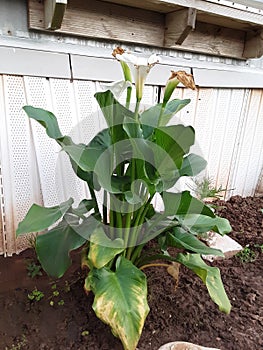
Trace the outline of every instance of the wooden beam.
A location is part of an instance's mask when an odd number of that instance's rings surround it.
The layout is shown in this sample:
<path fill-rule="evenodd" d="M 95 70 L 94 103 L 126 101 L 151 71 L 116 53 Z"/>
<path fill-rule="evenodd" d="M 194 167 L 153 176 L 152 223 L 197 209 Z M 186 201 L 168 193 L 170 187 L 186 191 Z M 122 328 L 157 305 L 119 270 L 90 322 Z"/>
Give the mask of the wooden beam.
<path fill-rule="evenodd" d="M 96 39 L 116 40 L 118 41 L 139 43 L 147 45 L 159 46 L 163 46 L 164 15 L 156 12 L 118 5 L 96 0 L 69 0 L 63 20 L 62 26 L 59 32 L 69 35 L 74 35 Z M 29 25 L 31 29 L 46 30 L 43 21 L 43 4 L 38 0 L 29 0 Z"/>
<path fill-rule="evenodd" d="M 165 29 L 164 46 L 170 46 L 176 44 L 181 45 L 187 37 L 191 31 L 195 29 L 196 15 L 197 11 L 193 8 L 186 8 L 181 10 L 172 12 L 167 14 L 165 20 Z"/>
<path fill-rule="evenodd" d="M 185 40 L 182 45 L 178 45 L 171 42 L 166 43 L 165 47 L 166 47 L 184 50 L 215 55 L 219 56 L 241 58 L 243 53 L 244 47 L 245 33 L 244 31 L 236 30 L 231 29 L 200 22 L 196 22 L 196 26 L 195 30 L 190 32 L 188 36 Z"/>
<path fill-rule="evenodd" d="M 247 32 L 244 49 L 243 56 L 245 58 L 260 58 L 263 54 L 263 29 L 256 31 L 251 31 Z"/>
<path fill-rule="evenodd" d="M 45 29 L 54 30 L 60 29 L 61 27 L 65 11 L 67 4 L 67 0 L 45 0 L 44 5 L 45 28 Z"/>

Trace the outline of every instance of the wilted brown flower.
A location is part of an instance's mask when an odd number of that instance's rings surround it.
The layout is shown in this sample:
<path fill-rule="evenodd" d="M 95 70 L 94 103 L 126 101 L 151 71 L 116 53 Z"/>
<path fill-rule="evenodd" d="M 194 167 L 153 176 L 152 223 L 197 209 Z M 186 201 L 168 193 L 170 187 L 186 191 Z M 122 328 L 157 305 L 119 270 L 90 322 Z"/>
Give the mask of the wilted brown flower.
<path fill-rule="evenodd" d="M 116 55 L 118 54 L 121 55 L 126 51 L 124 49 L 120 47 L 116 47 L 113 51 L 112 54 L 116 59 Z"/>
<path fill-rule="evenodd" d="M 184 71 L 176 71 L 178 72 L 171 71 L 171 76 L 169 79 L 169 80 L 176 79 L 182 83 L 185 87 L 190 88 L 193 90 L 197 89 L 196 88 L 194 81 L 193 76 L 192 74 L 189 74 Z"/>

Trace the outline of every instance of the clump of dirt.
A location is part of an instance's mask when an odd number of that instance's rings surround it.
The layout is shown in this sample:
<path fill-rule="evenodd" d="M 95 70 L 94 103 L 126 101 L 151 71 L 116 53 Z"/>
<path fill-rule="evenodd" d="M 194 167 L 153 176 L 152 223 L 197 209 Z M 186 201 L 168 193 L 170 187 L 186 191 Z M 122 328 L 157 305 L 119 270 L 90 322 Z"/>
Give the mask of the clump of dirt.
<path fill-rule="evenodd" d="M 156 350 L 165 343 L 181 340 L 226 350 L 258 350 L 263 348 L 263 283 L 262 278 L 263 262 L 262 253 L 263 237 L 262 214 L 260 210 L 263 206 L 263 198 L 243 198 L 236 196 L 226 202 L 220 201 L 216 203 L 218 207 L 217 211 L 219 215 L 228 218 L 233 228 L 231 237 L 255 252 L 256 257 L 252 262 L 244 263 L 237 257 L 212 263 L 220 268 L 225 288 L 233 307 L 229 316 L 218 311 L 217 306 L 211 301 L 204 284 L 190 271 L 181 266 L 179 283 L 176 289 L 174 279 L 162 268 L 151 268 L 147 270 L 149 294 L 148 300 L 151 310 L 147 318 L 141 339 L 138 345 L 138 350 Z M 0 306 L 1 310 L 0 329 L 1 349 L 55 350 L 122 350 L 121 342 L 112 335 L 109 328 L 97 319 L 92 309 L 93 294 L 86 295 L 83 290 L 84 274 L 79 268 L 80 258 L 78 251 L 73 256 L 73 265 L 61 280 L 56 281 L 43 274 L 32 279 L 28 276 L 26 266 L 35 258 L 33 250 L 29 250 L 11 258 L 0 257 Z M 34 290 L 43 294 L 39 301 L 28 297 Z"/>

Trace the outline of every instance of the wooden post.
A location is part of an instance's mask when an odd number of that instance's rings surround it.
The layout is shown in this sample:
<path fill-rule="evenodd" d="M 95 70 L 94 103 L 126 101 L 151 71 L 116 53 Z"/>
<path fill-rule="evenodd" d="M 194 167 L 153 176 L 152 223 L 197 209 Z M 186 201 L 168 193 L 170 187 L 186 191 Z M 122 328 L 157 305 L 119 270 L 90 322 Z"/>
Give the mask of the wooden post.
<path fill-rule="evenodd" d="M 45 29 L 53 30 L 60 29 L 61 27 L 65 11 L 67 4 L 67 0 L 45 0 L 44 7 L 45 25 Z"/>
<path fill-rule="evenodd" d="M 188 8 L 176 11 L 167 14 L 165 21 L 165 32 L 164 45 L 166 46 L 181 45 L 184 41 L 190 32 L 195 29 L 196 16 L 197 10 L 193 8 Z"/>
<path fill-rule="evenodd" d="M 247 34 L 244 48 L 243 57 L 246 58 L 260 58 L 263 54 L 263 29 L 256 31 L 249 31 Z"/>

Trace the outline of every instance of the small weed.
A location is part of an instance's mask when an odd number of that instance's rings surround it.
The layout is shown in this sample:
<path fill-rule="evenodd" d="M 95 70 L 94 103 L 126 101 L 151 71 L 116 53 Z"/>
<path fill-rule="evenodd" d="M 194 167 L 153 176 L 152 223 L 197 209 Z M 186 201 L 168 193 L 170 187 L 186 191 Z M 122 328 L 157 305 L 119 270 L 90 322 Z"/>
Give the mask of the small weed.
<path fill-rule="evenodd" d="M 31 301 L 35 301 L 39 302 L 44 296 L 44 293 L 40 291 L 36 288 L 32 291 L 32 292 L 28 294 L 28 299 Z"/>
<path fill-rule="evenodd" d="M 36 264 L 34 261 L 30 260 L 27 264 L 27 268 L 26 266 L 28 276 L 32 278 L 33 278 L 37 276 L 42 276 L 42 274 L 41 269 L 42 269 L 40 265 Z"/>
<path fill-rule="evenodd" d="M 236 256 L 238 258 L 244 263 L 248 263 L 256 261 L 257 255 L 249 246 L 246 246 L 243 250 L 239 252 Z"/>
<path fill-rule="evenodd" d="M 39 234 L 35 233 L 31 233 L 31 234 L 26 236 L 27 238 L 27 242 L 28 240 L 29 245 L 32 249 L 36 250 L 36 243 L 37 235 Z"/>
<path fill-rule="evenodd" d="M 68 281 L 66 279 L 65 284 L 64 290 L 66 293 L 70 292 L 71 288 L 71 287 Z"/>
<path fill-rule="evenodd" d="M 195 184 L 193 190 L 196 194 L 199 199 L 203 200 L 207 198 L 211 198 L 220 199 L 222 196 L 222 192 L 226 192 L 227 190 L 222 187 L 222 185 L 221 185 L 218 187 L 212 185 L 212 181 L 213 182 L 211 178 L 207 177 L 208 178 L 204 178 L 200 181 L 196 180 L 194 182 Z"/>
<path fill-rule="evenodd" d="M 17 341 L 16 344 L 12 344 L 11 347 L 5 347 L 5 350 L 20 350 L 24 348 L 27 344 L 27 340 L 25 335 L 22 335 L 22 339 Z"/>
<path fill-rule="evenodd" d="M 48 298 L 51 299 L 49 303 L 52 307 L 56 304 L 60 306 L 63 306 L 65 303 L 63 299 L 59 300 L 60 301 L 55 301 L 60 294 L 60 293 L 58 289 L 56 284 L 52 284 L 51 289 L 53 291 L 51 296 Z"/>
<path fill-rule="evenodd" d="M 89 331 L 88 330 L 84 330 L 81 334 L 83 336 L 88 336 L 89 335 Z"/>

